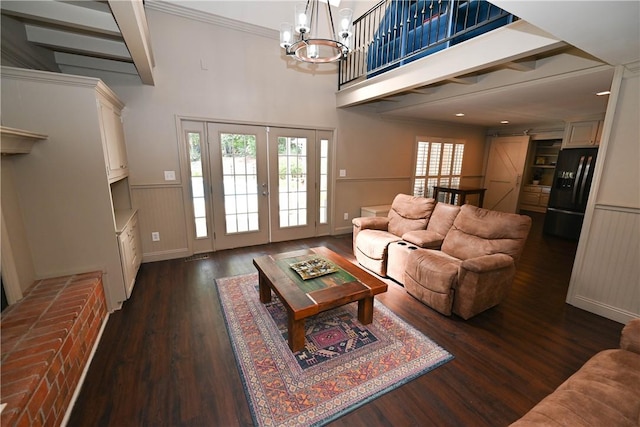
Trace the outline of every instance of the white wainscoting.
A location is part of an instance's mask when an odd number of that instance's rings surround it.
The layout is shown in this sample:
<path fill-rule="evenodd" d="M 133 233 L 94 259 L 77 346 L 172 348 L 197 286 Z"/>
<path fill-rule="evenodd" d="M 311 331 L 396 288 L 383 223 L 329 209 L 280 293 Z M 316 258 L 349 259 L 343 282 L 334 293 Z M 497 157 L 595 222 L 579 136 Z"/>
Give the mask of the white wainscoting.
<path fill-rule="evenodd" d="M 567 303 L 621 323 L 626 323 L 633 318 L 640 317 L 640 209 L 603 205 L 596 205 L 591 222 L 588 228 L 588 232 L 583 249 L 579 248 L 572 275 L 567 298 Z"/>
<path fill-rule="evenodd" d="M 163 186 L 159 185 L 149 186 L 135 186 L 131 187 L 132 202 L 138 213 L 141 232 L 143 252 L 143 263 L 189 256 L 186 225 L 186 215 L 183 196 L 183 190 L 181 186 Z M 160 241 L 154 242 L 151 238 L 151 232 L 160 232 Z"/>

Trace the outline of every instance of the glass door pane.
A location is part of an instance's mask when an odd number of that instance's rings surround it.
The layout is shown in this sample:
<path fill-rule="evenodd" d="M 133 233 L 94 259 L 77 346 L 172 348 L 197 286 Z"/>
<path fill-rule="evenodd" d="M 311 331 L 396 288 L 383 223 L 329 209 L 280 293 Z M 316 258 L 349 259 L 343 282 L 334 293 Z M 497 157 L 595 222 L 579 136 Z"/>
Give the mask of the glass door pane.
<path fill-rule="evenodd" d="M 211 166 L 213 178 L 213 207 L 216 249 L 222 249 L 267 243 L 269 239 L 267 163 L 267 148 L 266 129 L 262 127 L 226 124 L 208 123 L 211 151 Z"/>
<path fill-rule="evenodd" d="M 226 232 L 228 234 L 259 230 L 258 211 L 258 197 L 256 146 L 256 135 L 220 133 L 220 148 L 222 155 L 222 164 L 224 201 Z"/>
<path fill-rule="evenodd" d="M 189 121 L 181 121 L 184 148 L 180 151 L 183 156 L 185 174 L 179 178 L 186 180 L 186 185 L 189 189 L 184 193 L 185 207 L 185 212 L 190 218 L 188 225 L 189 236 L 188 243 L 191 253 L 213 252 L 212 219 L 210 192 L 210 177 L 208 157 L 206 126 L 205 122 Z"/>
<path fill-rule="evenodd" d="M 194 217 L 196 238 L 206 238 L 208 235 L 204 181 L 202 162 L 202 151 L 201 147 L 202 135 L 200 132 L 187 132 L 187 138 L 189 149 L 191 185 Z"/>
<path fill-rule="evenodd" d="M 316 132 L 312 131 L 297 129 L 275 128 L 271 127 L 269 133 L 269 155 L 271 168 L 270 176 L 272 185 L 270 201 L 271 223 L 271 241 L 279 241 L 296 239 L 314 236 L 316 231 L 317 203 L 316 185 L 318 178 L 316 174 Z"/>
<path fill-rule="evenodd" d="M 278 164 L 279 222 L 281 228 L 307 225 L 307 188 L 305 184 L 307 180 L 307 148 L 308 142 L 306 138 L 288 137 L 278 137 Z"/>

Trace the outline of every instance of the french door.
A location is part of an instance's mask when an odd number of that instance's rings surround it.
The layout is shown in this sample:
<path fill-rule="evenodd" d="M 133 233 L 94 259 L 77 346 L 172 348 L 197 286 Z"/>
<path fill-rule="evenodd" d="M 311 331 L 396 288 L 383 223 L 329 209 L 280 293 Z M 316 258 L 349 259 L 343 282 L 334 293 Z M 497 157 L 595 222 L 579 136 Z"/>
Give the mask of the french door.
<path fill-rule="evenodd" d="M 315 131 L 296 129 L 270 128 L 269 135 L 269 154 L 270 182 L 273 188 L 270 194 L 270 216 L 271 242 L 311 237 L 315 235 L 317 197 L 314 196 L 317 183 L 316 176 L 316 148 Z"/>
<path fill-rule="evenodd" d="M 331 131 L 325 131 L 204 122 L 182 121 L 189 160 L 190 188 L 192 218 L 190 227 L 194 235 L 191 245 L 194 253 L 310 237 L 328 233 L 328 196 L 329 146 L 332 136 Z"/>
<path fill-rule="evenodd" d="M 215 123 L 208 123 L 209 152 L 212 175 L 212 206 L 215 249 L 223 249 L 261 244 L 269 242 L 269 193 L 267 147 L 267 135 L 264 127 L 241 125 L 231 125 Z"/>

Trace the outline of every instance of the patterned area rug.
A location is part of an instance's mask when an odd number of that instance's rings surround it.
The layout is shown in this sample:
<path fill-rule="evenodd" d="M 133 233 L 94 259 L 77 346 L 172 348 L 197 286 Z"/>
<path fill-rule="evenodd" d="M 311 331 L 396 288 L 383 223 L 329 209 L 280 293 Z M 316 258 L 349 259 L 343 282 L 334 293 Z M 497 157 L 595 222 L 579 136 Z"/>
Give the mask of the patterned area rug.
<path fill-rule="evenodd" d="M 258 277 L 256 273 L 247 275 L 218 279 L 217 284 L 227 326 L 255 424 L 259 426 L 321 426 L 389 391 L 451 360 L 453 356 L 399 318 L 376 299 L 372 324 L 362 326 L 357 319 L 357 302 L 306 319 L 305 349 L 293 354 L 287 344 L 286 311 L 276 296 L 266 305 L 259 302 Z"/>

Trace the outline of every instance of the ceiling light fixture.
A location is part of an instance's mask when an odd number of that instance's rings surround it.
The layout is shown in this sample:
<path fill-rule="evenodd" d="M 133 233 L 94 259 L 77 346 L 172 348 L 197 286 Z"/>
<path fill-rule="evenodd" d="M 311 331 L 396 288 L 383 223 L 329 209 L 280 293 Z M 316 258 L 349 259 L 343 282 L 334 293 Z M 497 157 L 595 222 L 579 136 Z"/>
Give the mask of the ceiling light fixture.
<path fill-rule="evenodd" d="M 330 4 L 326 3 L 328 18 L 330 38 L 320 38 L 318 31 L 319 0 L 309 0 L 305 3 L 295 5 L 295 26 L 289 23 L 281 23 L 280 38 L 280 46 L 285 49 L 286 55 L 291 55 L 299 61 L 310 63 L 327 63 L 339 61 L 345 59 L 349 53 L 352 33 L 352 23 L 353 11 L 347 8 L 339 10 L 339 30 L 336 34 Z M 298 40 L 294 42 L 294 28 L 297 35 Z"/>
<path fill-rule="evenodd" d="M 455 116 L 458 117 L 463 117 L 466 115 L 463 113 L 456 113 Z"/>
<path fill-rule="evenodd" d="M 608 91 L 605 91 L 597 92 L 596 95 L 599 96 L 609 95 L 611 92 L 607 90 Z"/>
<path fill-rule="evenodd" d="M 509 121 L 507 120 L 503 120 L 499 122 L 502 124 L 509 124 Z"/>

